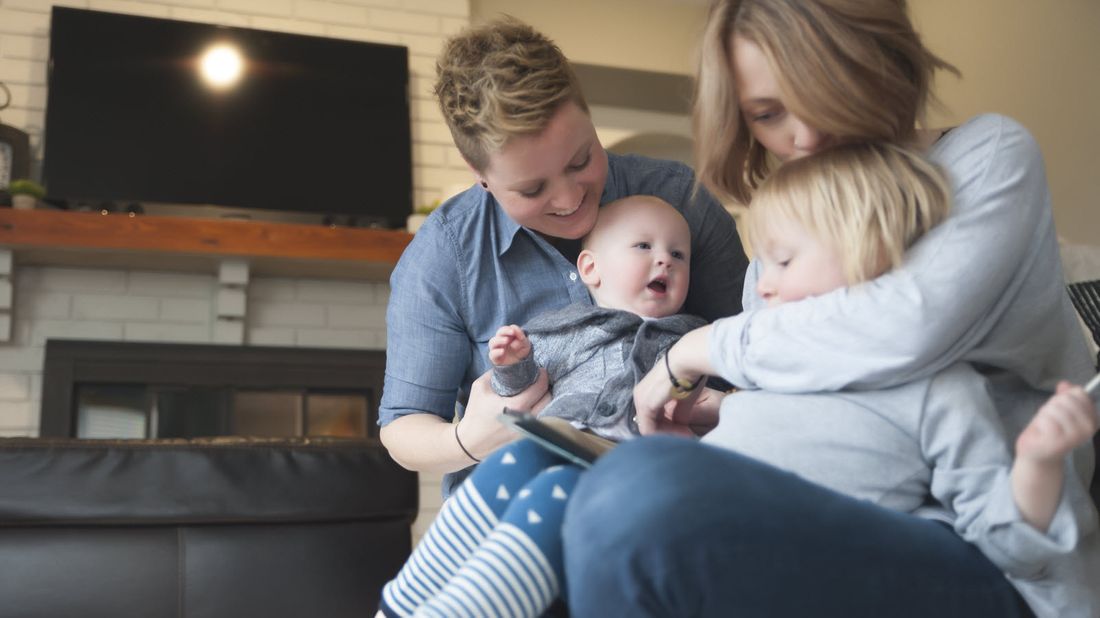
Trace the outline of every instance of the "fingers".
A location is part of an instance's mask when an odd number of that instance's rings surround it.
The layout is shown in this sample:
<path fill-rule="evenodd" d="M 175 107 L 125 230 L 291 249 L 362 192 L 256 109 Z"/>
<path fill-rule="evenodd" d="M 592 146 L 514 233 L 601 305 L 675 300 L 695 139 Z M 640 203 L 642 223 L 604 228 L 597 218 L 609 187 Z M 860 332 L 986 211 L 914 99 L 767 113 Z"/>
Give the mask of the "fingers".
<path fill-rule="evenodd" d="M 635 387 L 634 392 L 634 397 L 636 420 L 641 435 L 649 435 L 658 432 L 659 421 L 663 413 L 663 408 L 669 399 L 667 378 L 663 373 L 663 368 L 655 367 L 649 371 Z"/>
<path fill-rule="evenodd" d="M 1095 406 L 1082 387 L 1072 385 L 1068 385 L 1063 389 L 1060 383 L 1058 393 L 1047 403 L 1051 408 L 1050 413 L 1064 433 L 1075 438 L 1088 439 L 1097 431 L 1098 420 Z"/>
<path fill-rule="evenodd" d="M 1043 405 L 1021 435 L 1017 443 L 1017 454 L 1035 458 L 1060 458 L 1076 447 L 1088 441 L 1095 434 L 1100 423 L 1095 406 L 1089 397 L 1081 387 L 1062 382 L 1058 385 L 1055 395 Z"/>
<path fill-rule="evenodd" d="M 718 426 L 720 406 L 726 394 L 716 390 L 704 387 L 703 393 L 695 403 L 692 409 L 690 417 L 690 424 L 694 432 L 699 436 L 706 433 Z"/>
<path fill-rule="evenodd" d="M 693 407 L 703 389 L 699 388 L 686 399 L 670 401 L 666 406 L 666 417 L 670 422 L 685 426 L 691 425 L 693 415 Z"/>
<path fill-rule="evenodd" d="M 509 365 L 520 361 L 528 356 L 530 352 L 530 342 L 522 328 L 514 324 L 500 327 L 493 337 L 489 341 L 489 360 L 496 365 Z"/>

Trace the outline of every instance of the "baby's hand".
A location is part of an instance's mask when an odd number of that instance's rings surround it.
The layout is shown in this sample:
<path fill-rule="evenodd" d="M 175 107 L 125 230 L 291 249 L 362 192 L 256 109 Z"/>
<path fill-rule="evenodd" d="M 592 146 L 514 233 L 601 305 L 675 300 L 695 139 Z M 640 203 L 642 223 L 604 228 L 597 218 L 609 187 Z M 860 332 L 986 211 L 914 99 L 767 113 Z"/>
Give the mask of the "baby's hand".
<path fill-rule="evenodd" d="M 531 345 L 524 331 L 516 325 L 509 325 L 500 328 L 495 335 L 489 342 L 489 358 L 492 364 L 498 366 L 505 366 L 514 364 L 526 358 L 531 353 Z"/>
<path fill-rule="evenodd" d="M 1094 403 L 1081 387 L 1062 381 L 1057 386 L 1056 393 L 1041 407 L 1032 420 L 1019 436 L 1016 445 L 1017 458 L 1030 460 L 1040 464 L 1050 464 L 1061 460 L 1066 454 L 1087 441 L 1096 433 L 1100 423 Z"/>

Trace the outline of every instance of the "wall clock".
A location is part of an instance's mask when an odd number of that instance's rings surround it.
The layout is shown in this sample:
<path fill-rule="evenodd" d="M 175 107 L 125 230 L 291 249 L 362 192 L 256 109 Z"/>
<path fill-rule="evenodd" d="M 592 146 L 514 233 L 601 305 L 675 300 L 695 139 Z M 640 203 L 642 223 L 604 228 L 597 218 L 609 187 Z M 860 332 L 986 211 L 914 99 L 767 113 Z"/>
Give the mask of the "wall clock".
<path fill-rule="evenodd" d="M 0 188 L 7 187 L 12 180 L 29 178 L 30 172 L 30 146 L 29 137 L 27 133 L 14 127 L 0 123 Z M 11 100 L 10 90 L 2 83 L 0 84 L 0 111 L 8 107 Z"/>

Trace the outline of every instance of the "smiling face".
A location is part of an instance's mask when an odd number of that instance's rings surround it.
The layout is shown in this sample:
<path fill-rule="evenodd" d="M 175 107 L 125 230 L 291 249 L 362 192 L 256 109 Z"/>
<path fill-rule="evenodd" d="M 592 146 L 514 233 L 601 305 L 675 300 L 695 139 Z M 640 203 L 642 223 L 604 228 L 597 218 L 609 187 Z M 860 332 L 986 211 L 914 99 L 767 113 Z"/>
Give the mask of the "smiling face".
<path fill-rule="evenodd" d="M 788 110 L 784 104 L 779 83 L 765 55 L 756 44 L 739 36 L 733 36 L 729 60 L 744 122 L 755 139 L 766 149 L 781 161 L 795 159 L 815 152 L 828 145 L 830 141 L 828 136 L 808 124 Z"/>
<path fill-rule="evenodd" d="M 664 317 L 677 313 L 686 299 L 690 275 L 691 236 L 687 223 L 676 209 L 658 198 L 647 196 L 633 196 L 618 200 L 601 208 L 596 226 L 585 242 L 585 247 L 578 259 L 578 269 L 598 306 L 629 311 L 644 317 Z"/>
<path fill-rule="evenodd" d="M 488 164 L 479 175 L 507 215 L 520 225 L 550 238 L 577 239 L 587 234 L 594 227 L 607 173 L 607 156 L 598 139 L 590 116 L 573 102 L 566 102 L 555 112 L 545 129 L 536 134 L 512 137 L 498 152 L 490 154 Z"/>
<path fill-rule="evenodd" d="M 837 250 L 809 232 L 803 225 L 788 218 L 776 218 L 768 222 L 763 239 L 756 248 L 756 256 L 760 261 L 762 269 L 756 288 L 758 294 L 772 307 L 810 297 L 824 294 L 849 284 L 843 259 Z"/>

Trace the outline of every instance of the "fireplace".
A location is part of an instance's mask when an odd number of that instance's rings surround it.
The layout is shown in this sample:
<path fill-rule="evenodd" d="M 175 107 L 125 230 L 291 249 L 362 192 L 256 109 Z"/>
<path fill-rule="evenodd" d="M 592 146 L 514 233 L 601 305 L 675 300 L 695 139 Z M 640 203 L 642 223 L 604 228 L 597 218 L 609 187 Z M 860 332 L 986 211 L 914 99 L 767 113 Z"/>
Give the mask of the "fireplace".
<path fill-rule="evenodd" d="M 266 437 L 325 436 L 359 438 L 377 442 L 377 407 L 381 392 L 385 361 L 385 351 L 275 347 L 84 341 L 52 339 L 46 342 L 40 435 L 46 437 L 115 438 L 186 438 L 235 435 Z"/>

